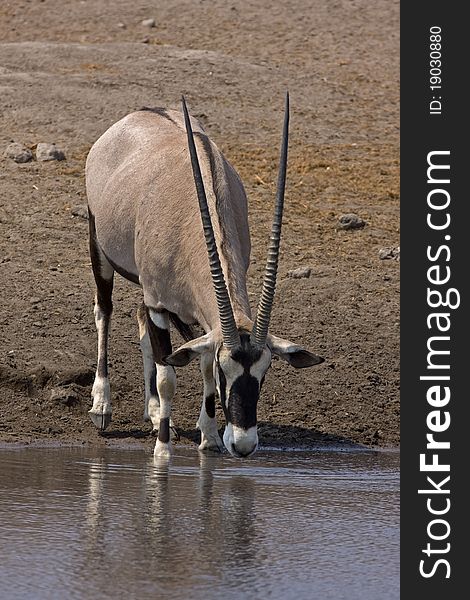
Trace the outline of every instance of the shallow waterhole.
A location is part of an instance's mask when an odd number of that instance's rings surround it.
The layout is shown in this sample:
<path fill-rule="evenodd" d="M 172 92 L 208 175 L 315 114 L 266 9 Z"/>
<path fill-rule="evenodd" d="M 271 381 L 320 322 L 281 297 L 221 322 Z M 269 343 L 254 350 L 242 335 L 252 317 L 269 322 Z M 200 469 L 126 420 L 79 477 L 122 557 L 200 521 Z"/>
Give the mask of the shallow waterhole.
<path fill-rule="evenodd" d="M 177 447 L 170 462 L 155 460 L 148 450 L 103 448 L 36 448 L 20 447 L 0 450 L 0 536 L 3 554 L 0 563 L 0 596 L 9 599 L 23 598 L 130 599 L 167 594 L 174 598 L 208 599 L 223 596 L 225 600 L 246 598 L 399 599 L 399 453 L 395 451 L 320 450 L 302 451 L 261 450 L 244 462 L 225 455 L 202 455 L 193 448 Z"/>

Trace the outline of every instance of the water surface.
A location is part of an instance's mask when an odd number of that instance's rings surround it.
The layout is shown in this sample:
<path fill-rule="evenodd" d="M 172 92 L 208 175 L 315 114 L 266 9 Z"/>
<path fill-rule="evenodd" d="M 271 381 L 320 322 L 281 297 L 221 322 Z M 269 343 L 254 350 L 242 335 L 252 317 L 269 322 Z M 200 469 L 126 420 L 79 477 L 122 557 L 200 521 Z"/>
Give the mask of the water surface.
<path fill-rule="evenodd" d="M 25 448 L 0 450 L 0 597 L 6 600 L 27 599 L 135 599 L 160 597 L 197 599 L 242 599 L 397 600 L 399 596 L 399 456 L 398 452 L 260 451 L 252 459 L 241 461 L 225 456 L 204 456 L 192 448 L 177 448 L 170 464 L 155 463 L 147 450 Z"/>

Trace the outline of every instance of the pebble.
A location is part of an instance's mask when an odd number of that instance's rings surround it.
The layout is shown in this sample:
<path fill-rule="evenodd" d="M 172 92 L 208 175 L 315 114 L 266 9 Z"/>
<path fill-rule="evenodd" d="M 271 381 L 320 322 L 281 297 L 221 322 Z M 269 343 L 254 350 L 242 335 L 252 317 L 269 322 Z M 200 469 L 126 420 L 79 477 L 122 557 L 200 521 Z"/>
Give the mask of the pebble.
<path fill-rule="evenodd" d="M 144 26 L 149 28 L 153 28 L 156 26 L 156 22 L 154 18 L 148 18 L 150 19 L 145 19 L 140 23 Z"/>
<path fill-rule="evenodd" d="M 80 403 L 80 395 L 74 390 L 70 387 L 63 387 L 59 388 L 52 388 L 50 398 L 51 401 L 63 404 L 67 406 L 72 406 Z"/>
<path fill-rule="evenodd" d="M 71 214 L 78 217 L 83 219 L 88 220 L 88 210 L 87 205 L 78 205 L 76 206 L 71 208 Z"/>
<path fill-rule="evenodd" d="M 357 215 L 353 213 L 343 214 L 339 219 L 339 224 L 338 229 L 348 230 L 353 229 L 361 229 L 367 224 L 364 220 Z"/>
<path fill-rule="evenodd" d="M 39 161 L 47 161 L 56 160 L 60 161 L 65 159 L 65 154 L 60 148 L 56 147 L 55 143 L 50 144 L 46 143 L 38 143 L 36 149 L 36 159 Z"/>
<path fill-rule="evenodd" d="M 21 143 L 14 142 L 7 146 L 4 152 L 5 157 L 9 158 L 13 160 L 17 163 L 25 163 L 31 161 L 33 157 L 32 151 Z"/>
<path fill-rule="evenodd" d="M 289 277 L 298 279 L 303 278 L 309 278 L 311 274 L 311 268 L 309 267 L 301 267 L 296 269 L 288 271 L 287 276 Z"/>
<path fill-rule="evenodd" d="M 388 259 L 400 261 L 400 248 L 399 246 L 397 247 L 385 247 L 380 249 L 379 252 L 379 257 L 382 261 Z"/>

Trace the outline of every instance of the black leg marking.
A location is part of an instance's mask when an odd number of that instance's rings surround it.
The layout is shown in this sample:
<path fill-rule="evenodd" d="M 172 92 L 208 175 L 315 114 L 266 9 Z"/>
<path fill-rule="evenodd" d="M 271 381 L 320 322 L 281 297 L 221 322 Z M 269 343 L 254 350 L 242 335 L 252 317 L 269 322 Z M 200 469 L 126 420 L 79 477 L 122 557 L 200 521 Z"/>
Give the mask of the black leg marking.
<path fill-rule="evenodd" d="M 215 416 L 215 394 L 209 394 L 205 399 L 205 409 L 207 414 L 210 418 L 214 418 Z"/>
<path fill-rule="evenodd" d="M 108 365 L 107 354 L 100 354 L 97 365 L 96 376 L 104 378 L 108 378 L 109 374 L 108 369 Z M 109 321 L 105 325 L 104 335 L 107 339 L 109 332 Z"/>
<path fill-rule="evenodd" d="M 165 365 L 163 359 L 172 353 L 172 348 L 170 334 L 169 330 L 156 326 L 154 322 L 153 322 L 149 313 L 149 310 L 146 306 L 146 314 L 148 330 L 155 362 L 160 365 Z"/>
<path fill-rule="evenodd" d="M 161 442 L 165 443 L 169 443 L 170 439 L 170 432 L 169 417 L 165 417 L 161 419 L 160 418 L 160 422 L 158 434 L 158 440 Z"/>
<path fill-rule="evenodd" d="M 97 369 L 97 376 L 107 378 L 108 376 L 107 351 L 107 341 L 109 333 L 109 325 L 113 307 L 112 301 L 113 281 L 114 271 L 109 279 L 105 279 L 102 275 L 102 261 L 99 247 L 96 235 L 95 220 L 94 216 L 89 209 L 89 249 L 93 272 L 96 285 L 96 303 L 103 316 L 103 329 L 101 334 L 103 347 L 99 354 Z"/>
<path fill-rule="evenodd" d="M 158 395 L 156 383 L 156 376 L 157 374 L 155 365 L 154 365 L 151 372 L 150 379 L 150 393 L 152 397 L 158 398 Z"/>
<path fill-rule="evenodd" d="M 230 418 L 227 405 L 226 407 L 226 391 L 227 383 L 225 375 L 221 367 L 218 365 L 218 369 L 220 388 L 220 398 L 223 411 L 227 422 L 230 422 Z"/>

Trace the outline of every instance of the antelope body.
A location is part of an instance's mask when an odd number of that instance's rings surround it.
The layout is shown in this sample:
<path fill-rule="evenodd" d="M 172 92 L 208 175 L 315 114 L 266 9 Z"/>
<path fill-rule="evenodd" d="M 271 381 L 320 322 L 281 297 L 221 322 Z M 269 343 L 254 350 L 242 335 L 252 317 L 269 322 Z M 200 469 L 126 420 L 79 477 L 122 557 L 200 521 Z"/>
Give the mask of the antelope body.
<path fill-rule="evenodd" d="M 115 271 L 143 288 L 143 303 L 137 313 L 144 366 L 145 396 L 144 418 L 150 419 L 158 433 L 155 456 L 168 455 L 170 451 L 171 401 L 176 387 L 175 366 L 184 366 L 196 357 L 200 358 L 204 387 L 204 397 L 197 425 L 201 431 L 200 449 L 222 450 L 215 415 L 215 393 L 220 397 L 226 420 L 224 443 L 231 455 L 240 457 L 252 454 L 257 446 L 256 411 L 261 385 L 274 353 L 296 367 L 307 367 L 324 360 L 289 342 L 268 333 L 277 267 L 287 153 L 288 101 L 286 107 L 283 145 L 277 203 L 264 286 L 255 322 L 252 318 L 246 286 L 246 273 L 249 265 L 250 247 L 246 194 L 238 174 L 205 133 L 200 123 L 189 116 L 183 98 L 183 112 L 161 109 L 145 109 L 127 115 L 104 133 L 90 150 L 86 165 L 86 184 L 89 210 L 90 252 L 96 284 L 95 319 L 98 335 L 98 358 L 96 375 L 92 391 L 93 403 L 90 415 L 96 426 L 105 430 L 111 419 L 111 404 L 107 362 L 107 344 L 112 305 L 113 276 Z M 173 353 L 169 328 L 170 319 L 188 341 Z M 190 325 L 197 322 L 206 334 L 193 340 Z"/>

